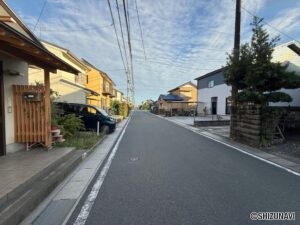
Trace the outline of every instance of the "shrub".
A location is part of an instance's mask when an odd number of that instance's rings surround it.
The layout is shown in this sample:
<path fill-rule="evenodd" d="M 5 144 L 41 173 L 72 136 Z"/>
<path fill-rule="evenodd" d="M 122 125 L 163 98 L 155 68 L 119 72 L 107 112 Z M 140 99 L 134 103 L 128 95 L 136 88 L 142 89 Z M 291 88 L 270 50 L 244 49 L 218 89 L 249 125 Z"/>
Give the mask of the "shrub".
<path fill-rule="evenodd" d="M 66 137 L 74 136 L 73 135 L 80 130 L 84 129 L 84 125 L 81 119 L 74 114 L 68 114 L 63 116 L 58 119 L 58 125 L 60 126 L 62 134 Z"/>

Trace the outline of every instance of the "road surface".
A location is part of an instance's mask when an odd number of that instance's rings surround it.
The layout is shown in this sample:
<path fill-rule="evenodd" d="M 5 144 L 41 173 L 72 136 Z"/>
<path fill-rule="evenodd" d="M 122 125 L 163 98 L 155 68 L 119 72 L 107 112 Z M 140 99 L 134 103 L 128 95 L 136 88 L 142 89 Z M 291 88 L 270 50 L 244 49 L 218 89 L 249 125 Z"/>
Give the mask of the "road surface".
<path fill-rule="evenodd" d="M 121 225 L 172 224 L 184 225 L 199 224 L 219 225 L 228 224 L 300 224 L 300 177 L 244 154 L 229 147 L 216 142 L 149 113 L 141 111 L 135 111 L 121 141 L 99 192 L 86 220 L 85 224 Z M 294 212 L 297 220 L 287 221 L 252 221 L 249 216 L 253 212 Z M 73 225 L 83 205 L 79 205 L 68 223 Z"/>

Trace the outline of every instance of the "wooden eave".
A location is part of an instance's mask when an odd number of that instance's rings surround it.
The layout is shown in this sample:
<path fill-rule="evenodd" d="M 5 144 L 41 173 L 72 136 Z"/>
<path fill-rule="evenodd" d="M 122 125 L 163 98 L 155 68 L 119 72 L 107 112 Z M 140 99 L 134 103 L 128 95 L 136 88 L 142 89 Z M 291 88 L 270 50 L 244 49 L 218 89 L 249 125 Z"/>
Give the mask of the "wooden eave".
<path fill-rule="evenodd" d="M 50 71 L 55 73 L 57 69 L 61 70 L 75 74 L 79 74 L 79 71 L 63 61 L 53 54 L 47 50 L 47 49 L 30 39 L 25 36 L 4 23 L 0 21 L 0 50 L 6 53 L 17 57 L 29 63 L 39 67 Z"/>

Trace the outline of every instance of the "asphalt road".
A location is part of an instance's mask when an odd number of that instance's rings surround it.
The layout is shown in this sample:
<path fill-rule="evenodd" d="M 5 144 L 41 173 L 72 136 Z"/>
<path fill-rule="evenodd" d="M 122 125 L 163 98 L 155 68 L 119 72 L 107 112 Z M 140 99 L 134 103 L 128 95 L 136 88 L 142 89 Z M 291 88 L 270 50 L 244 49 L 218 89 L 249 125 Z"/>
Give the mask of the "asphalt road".
<path fill-rule="evenodd" d="M 168 224 L 188 225 L 195 224 L 207 224 L 211 225 L 230 224 L 300 224 L 300 178 L 283 170 L 251 157 L 212 140 L 208 139 L 163 119 L 142 111 L 135 111 L 125 133 L 88 218 L 85 224 L 125 225 Z M 251 221 L 250 212 L 296 212 L 296 221 Z M 77 218 L 74 213 L 72 219 Z M 79 208 L 74 212 L 78 212 Z"/>

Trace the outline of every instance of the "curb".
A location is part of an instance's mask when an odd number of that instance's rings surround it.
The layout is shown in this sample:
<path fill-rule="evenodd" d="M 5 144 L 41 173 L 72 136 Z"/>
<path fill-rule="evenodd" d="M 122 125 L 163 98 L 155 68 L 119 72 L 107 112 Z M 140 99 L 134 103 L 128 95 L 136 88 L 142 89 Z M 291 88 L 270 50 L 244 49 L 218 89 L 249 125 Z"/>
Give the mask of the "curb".
<path fill-rule="evenodd" d="M 45 168 L 41 171 L 34 175 L 28 180 L 23 183 L 17 187 L 0 199 L 0 216 L 1 214 L 1 213 L 4 209 L 6 207 L 21 196 L 21 195 L 27 191 L 34 182 L 41 179 L 51 172 L 56 167 L 66 160 L 71 155 L 73 154 L 73 151 L 71 151 L 65 155 L 61 158 L 52 163 Z"/>
<path fill-rule="evenodd" d="M 40 172 L 35 176 L 24 184 L 17 188 L 19 192 L 15 192 L 14 199 L 12 199 L 7 207 L 2 210 L 0 214 L 0 225 L 7 225 L 18 224 L 52 191 L 82 160 L 82 153 L 80 152 L 71 151 L 70 153 L 58 160 L 54 162 L 45 169 Z M 68 160 L 65 159 L 68 158 Z"/>
<path fill-rule="evenodd" d="M 91 154 L 96 147 L 106 138 L 106 135 L 88 150 L 74 150 L 74 148 L 68 153 L 62 157 L 53 162 L 48 166 L 34 175 L 29 179 L 2 198 L 0 200 L 0 225 L 7 225 L 18 224 L 24 219 L 45 199 L 87 156 Z"/>

